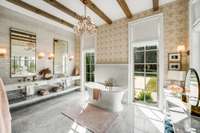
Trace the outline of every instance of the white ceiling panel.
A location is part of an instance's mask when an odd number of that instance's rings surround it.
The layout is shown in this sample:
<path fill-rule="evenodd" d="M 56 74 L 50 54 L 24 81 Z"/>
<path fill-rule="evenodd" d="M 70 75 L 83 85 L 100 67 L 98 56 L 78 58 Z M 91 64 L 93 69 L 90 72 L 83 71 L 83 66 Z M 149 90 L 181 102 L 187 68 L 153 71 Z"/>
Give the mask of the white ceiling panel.
<path fill-rule="evenodd" d="M 66 6 L 80 15 L 82 15 L 83 17 L 84 13 L 84 4 L 79 0 L 57 0 L 64 5 L 66 5 Z M 102 19 L 91 10 L 88 8 L 87 9 L 87 16 L 90 16 L 92 20 L 92 22 L 93 22 L 98 26 L 105 23 Z"/>
<path fill-rule="evenodd" d="M 22 0 L 25 2 L 38 8 L 44 11 L 49 13 L 50 14 L 65 20 L 70 23 L 73 24 L 77 23 L 77 20 L 74 18 L 61 11 L 47 3 L 42 0 Z"/>
<path fill-rule="evenodd" d="M 125 17 L 125 13 L 124 15 L 123 11 L 116 0 L 92 0 L 92 2 L 96 4 L 106 15 L 107 16 L 113 21 L 121 18 Z"/>
<path fill-rule="evenodd" d="M 36 19 L 37 20 L 50 24 L 68 31 L 73 32 L 73 29 L 69 27 L 64 25 L 52 20 L 42 16 L 33 12 L 27 10 L 23 8 L 13 4 L 5 0 L 0 0 L 0 6 L 2 6 L 8 9 L 9 9 L 14 12 L 17 12 L 25 16 L 28 16 Z M 0 12 L 4 11 L 0 9 Z"/>
<path fill-rule="evenodd" d="M 154 8 L 153 7 L 153 5 L 152 0 L 126 0 L 128 6 L 132 13 L 133 14 L 135 14 L 146 10 Z M 176 0 L 159 0 L 159 5 L 161 5 L 171 2 Z"/>
<path fill-rule="evenodd" d="M 96 6 L 104 12 L 106 16 L 107 16 L 113 21 L 126 17 L 123 11 L 119 5 L 116 0 L 91 0 Z M 74 18 L 67 14 L 54 7 L 47 3 L 42 0 L 22 0 L 25 2 L 34 6 L 51 14 L 60 18 L 61 18 L 70 23 L 76 25 L 78 21 Z M 140 12 L 150 9 L 152 9 L 153 3 L 152 5 L 152 0 L 125 0 L 129 8 L 133 15 Z M 79 0 L 58 0 L 58 2 L 60 2 L 62 4 L 75 12 L 80 15 L 84 15 L 84 4 Z M 106 24 L 106 22 L 97 15 L 91 10 L 88 7 L 87 10 L 87 16 L 90 16 L 93 22 L 98 26 L 104 24 Z M 162 5 L 171 2 L 176 0 L 160 0 L 160 5 Z M 5 1 L 7 0 L 0 0 L 6 3 L 9 3 Z M 1 4 L 7 6 L 10 4 Z M 27 13 L 31 14 L 30 11 L 27 11 Z"/>
<path fill-rule="evenodd" d="M 135 14 L 148 9 L 151 9 L 153 4 L 152 5 L 152 0 L 126 0 L 128 6 L 132 13 L 133 14 Z"/>

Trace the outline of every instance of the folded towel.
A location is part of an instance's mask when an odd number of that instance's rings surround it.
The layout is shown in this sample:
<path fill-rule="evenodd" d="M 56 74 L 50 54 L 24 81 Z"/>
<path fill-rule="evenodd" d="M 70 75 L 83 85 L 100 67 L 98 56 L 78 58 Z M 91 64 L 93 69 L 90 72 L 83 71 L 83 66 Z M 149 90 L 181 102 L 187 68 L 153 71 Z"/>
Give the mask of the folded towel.
<path fill-rule="evenodd" d="M 2 80 L 1 79 L 0 77 L 0 133 L 11 133 L 11 115 L 10 113 L 8 100 L 5 88 Z"/>
<path fill-rule="evenodd" d="M 93 91 L 93 100 L 99 100 L 101 96 L 101 90 L 99 89 L 94 88 Z"/>

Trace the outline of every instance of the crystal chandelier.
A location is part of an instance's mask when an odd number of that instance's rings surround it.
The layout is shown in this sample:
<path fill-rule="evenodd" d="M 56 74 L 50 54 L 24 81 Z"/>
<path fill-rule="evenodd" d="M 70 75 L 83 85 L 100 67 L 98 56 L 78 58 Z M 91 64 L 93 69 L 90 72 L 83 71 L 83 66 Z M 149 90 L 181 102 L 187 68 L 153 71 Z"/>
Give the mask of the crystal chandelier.
<path fill-rule="evenodd" d="M 88 16 L 86 16 L 86 4 L 84 7 L 84 16 L 81 16 L 81 17 L 78 22 L 78 23 L 74 28 L 75 33 L 79 35 L 80 35 L 86 32 L 87 33 L 95 33 L 97 29 L 96 30 L 96 25 L 95 24 L 91 22 L 91 18 Z"/>

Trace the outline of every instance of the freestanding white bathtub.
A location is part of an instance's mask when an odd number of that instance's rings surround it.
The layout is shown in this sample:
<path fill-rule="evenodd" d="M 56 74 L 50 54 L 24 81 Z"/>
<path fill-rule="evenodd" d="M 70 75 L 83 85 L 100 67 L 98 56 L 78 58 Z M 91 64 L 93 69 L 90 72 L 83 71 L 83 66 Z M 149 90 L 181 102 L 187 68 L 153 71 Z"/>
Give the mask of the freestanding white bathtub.
<path fill-rule="evenodd" d="M 86 83 L 86 85 L 85 85 L 88 90 L 89 97 L 88 99 L 89 103 L 102 108 L 107 109 L 110 111 L 115 112 L 119 112 L 123 110 L 122 99 L 124 95 L 124 94 L 127 90 L 126 88 L 118 87 L 112 87 L 112 90 L 108 90 L 104 85 L 98 83 L 92 82 L 88 82 L 90 83 Z M 93 97 L 93 89 L 96 88 L 97 88 L 101 90 L 101 96 L 98 100 L 94 100 Z"/>

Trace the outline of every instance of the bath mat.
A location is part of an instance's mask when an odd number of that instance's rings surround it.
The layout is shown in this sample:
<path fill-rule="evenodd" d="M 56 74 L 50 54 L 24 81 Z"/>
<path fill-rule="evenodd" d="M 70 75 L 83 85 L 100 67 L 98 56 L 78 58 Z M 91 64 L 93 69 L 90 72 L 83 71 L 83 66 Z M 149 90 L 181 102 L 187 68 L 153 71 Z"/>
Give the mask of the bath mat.
<path fill-rule="evenodd" d="M 78 124 L 82 126 L 87 128 L 89 130 L 95 133 L 105 133 L 107 129 L 111 126 L 114 121 L 118 116 L 118 113 L 109 112 L 109 111 L 96 107 L 90 104 L 83 104 L 85 105 L 77 104 L 71 104 L 73 105 L 68 105 L 65 111 L 63 112 L 62 113 L 69 118 Z"/>

